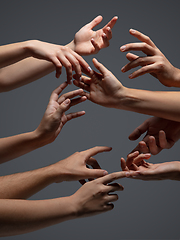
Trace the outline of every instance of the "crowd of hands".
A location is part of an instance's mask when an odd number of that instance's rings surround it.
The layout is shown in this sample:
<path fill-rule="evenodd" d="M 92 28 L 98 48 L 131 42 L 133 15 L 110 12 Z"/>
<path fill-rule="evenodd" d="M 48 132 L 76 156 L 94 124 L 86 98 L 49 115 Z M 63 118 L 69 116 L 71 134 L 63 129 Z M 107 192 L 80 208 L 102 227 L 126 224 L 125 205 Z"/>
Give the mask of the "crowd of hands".
<path fill-rule="evenodd" d="M 90 216 L 113 209 L 113 202 L 118 199 L 118 195 L 114 192 L 123 190 L 123 186 L 118 183 L 114 183 L 115 180 L 125 177 L 144 180 L 161 180 L 165 179 L 180 180 L 180 161 L 175 161 L 153 164 L 149 162 L 151 155 L 155 155 L 164 149 L 170 149 L 180 137 L 179 92 L 154 92 L 127 88 L 101 63 L 97 59 L 93 58 L 94 71 L 82 57 L 88 55 L 98 53 L 101 49 L 109 46 L 109 42 L 112 37 L 112 29 L 118 18 L 114 17 L 101 29 L 96 31 L 92 29 L 102 21 L 102 16 L 98 16 L 79 30 L 75 35 L 74 40 L 65 46 L 56 45 L 37 40 L 33 40 L 1 46 L 0 51 L 0 92 L 6 92 L 34 81 L 54 71 L 59 79 L 63 66 L 66 70 L 67 81 L 62 83 L 52 93 L 47 108 L 39 125 L 34 131 L 0 139 L 0 163 L 14 159 L 36 149 L 51 143 L 57 138 L 65 124 L 72 119 L 83 116 L 85 111 L 66 113 L 70 108 L 87 100 L 91 101 L 104 107 L 120 109 L 153 115 L 134 130 L 129 136 L 129 140 L 137 140 L 145 133 L 144 137 L 138 144 L 127 156 L 126 161 L 122 156 L 121 161 L 122 171 L 110 173 L 100 167 L 94 156 L 99 153 L 112 151 L 111 147 L 103 146 L 98 146 L 81 152 L 77 152 L 72 155 L 49 166 L 34 170 L 0 177 L 0 236 L 7 236 L 30 232 L 45 227 L 67 220 L 79 217 Z M 140 67 L 129 75 L 131 79 L 149 73 L 164 85 L 170 87 L 180 87 L 180 70 L 174 67 L 152 41 L 149 37 L 136 30 L 130 29 L 130 34 L 140 42 L 126 44 L 120 48 L 120 52 L 127 52 L 128 64 L 122 67 L 121 71 L 126 72 L 135 68 Z M 79 190 L 69 197 L 43 200 L 25 200 L 34 194 L 52 183 L 59 183 L 64 181 L 79 181 L 82 185 Z M 68 88 L 73 78 L 73 83 L 78 89 L 62 94 L 63 90 Z M 129 51 L 142 51 L 145 56 L 138 56 Z"/>

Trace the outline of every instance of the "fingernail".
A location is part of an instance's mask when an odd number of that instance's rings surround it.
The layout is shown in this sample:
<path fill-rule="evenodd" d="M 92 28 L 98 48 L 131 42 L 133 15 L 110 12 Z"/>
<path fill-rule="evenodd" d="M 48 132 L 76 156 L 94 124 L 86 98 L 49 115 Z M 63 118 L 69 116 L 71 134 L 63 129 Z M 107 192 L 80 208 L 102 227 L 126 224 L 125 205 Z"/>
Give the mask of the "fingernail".
<path fill-rule="evenodd" d="M 133 77 L 131 73 L 129 76 L 129 78 L 132 78 Z"/>
<path fill-rule="evenodd" d="M 122 67 L 121 70 L 123 73 L 125 69 L 125 67 Z"/>
<path fill-rule="evenodd" d="M 128 172 L 126 172 L 126 177 L 129 177 L 130 175 L 130 173 Z"/>
<path fill-rule="evenodd" d="M 71 85 L 72 84 L 72 80 L 70 80 L 69 84 Z"/>
<path fill-rule="evenodd" d="M 104 170 L 103 175 L 108 175 L 108 173 L 109 172 L 105 171 Z"/>
<path fill-rule="evenodd" d="M 121 51 L 125 51 L 126 47 L 125 45 L 120 48 Z"/>
<path fill-rule="evenodd" d="M 148 157 L 152 155 L 150 153 L 146 153 L 145 156 L 146 157 Z"/>
<path fill-rule="evenodd" d="M 88 68 L 89 72 L 93 71 L 92 70 L 90 66 Z"/>
<path fill-rule="evenodd" d="M 137 30 L 131 29 L 130 28 L 130 32 L 134 34 L 136 31 Z"/>
<path fill-rule="evenodd" d="M 79 80 L 82 81 L 82 77 L 80 77 Z"/>
<path fill-rule="evenodd" d="M 67 105 L 69 105 L 70 101 L 70 99 L 67 99 L 63 102 Z"/>

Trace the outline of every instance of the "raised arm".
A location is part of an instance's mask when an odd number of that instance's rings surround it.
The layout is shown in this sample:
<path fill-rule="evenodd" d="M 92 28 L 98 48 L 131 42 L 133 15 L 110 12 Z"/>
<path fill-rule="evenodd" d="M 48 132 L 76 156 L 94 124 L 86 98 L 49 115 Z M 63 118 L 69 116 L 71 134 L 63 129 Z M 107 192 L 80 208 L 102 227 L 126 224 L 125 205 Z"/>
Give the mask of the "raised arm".
<path fill-rule="evenodd" d="M 97 26 L 102 20 L 102 16 L 97 16 L 97 17 L 80 29 L 75 35 L 75 36 L 74 40 L 67 45 L 68 46 L 76 52 L 81 55 L 86 55 L 95 54 L 99 52 L 102 48 L 105 48 L 109 46 L 109 41 L 112 37 L 112 29 L 114 26 L 118 18 L 117 16 L 113 17 L 103 28 L 93 32 L 93 28 Z"/>
<path fill-rule="evenodd" d="M 82 88 L 87 91 L 83 94 L 88 97 L 87 98 L 93 102 L 103 106 L 126 110 L 155 116 L 175 121 L 180 121 L 180 96 L 179 92 L 159 91 L 151 91 L 127 88 L 123 86 L 115 76 L 100 63 L 95 59 L 93 59 L 93 63 L 96 68 L 100 73 L 94 72 L 93 76 L 87 77 L 82 77 L 82 81 L 78 81 L 75 74 L 74 78 L 76 79 L 74 82 L 75 85 Z"/>
<path fill-rule="evenodd" d="M 87 63 L 83 59 L 80 55 L 86 55 L 93 54 L 97 53 L 100 49 L 107 47 L 109 45 L 109 41 L 112 37 L 112 32 L 111 30 L 115 24 L 118 18 L 117 17 L 113 17 L 108 24 L 101 29 L 95 31 L 91 30 L 102 21 L 102 16 L 99 16 L 83 27 L 77 32 L 74 39 L 70 43 L 65 46 L 58 45 L 47 43 L 40 41 L 28 41 L 21 43 L 11 44 L 6 46 L 2 46 L 3 50 L 3 56 L 0 67 L 4 66 L 0 71 L 0 92 L 9 91 L 18 87 L 20 87 L 36 80 L 52 72 L 56 69 L 56 76 L 59 77 L 61 70 L 62 65 L 66 68 L 67 74 L 67 79 L 69 83 L 72 77 L 73 68 L 80 78 L 81 72 L 81 68 L 88 73 L 92 70 Z M 13 54 L 11 58 L 9 58 L 9 54 Z M 5 67 L 5 66 L 10 64 L 12 65 Z M 8 49 L 8 56 L 6 53 Z"/>
<path fill-rule="evenodd" d="M 34 131 L 18 135 L 0 139 L 0 163 L 16 158 L 20 156 L 36 149 L 50 143 L 54 141 L 59 134 L 64 124 L 70 120 L 81 116 L 86 113 L 83 111 L 73 113 L 65 114 L 66 111 L 72 106 L 80 103 L 86 100 L 86 97 L 84 96 L 76 98 L 75 97 L 82 94 L 83 90 L 81 89 L 75 90 L 71 92 L 67 92 L 59 97 L 59 95 L 68 84 L 64 83 L 57 88 L 52 92 L 49 103 L 46 110 L 42 120 L 39 126 Z"/>
<path fill-rule="evenodd" d="M 125 172 L 116 172 L 97 179 L 84 184 L 76 193 L 71 196 L 67 197 L 45 200 L 38 200 L 32 201 L 26 200 L 22 200 L 0 199 L 0 237 L 15 235 L 30 232 L 53 225 L 68 220 L 77 218 L 82 217 L 90 216 L 108 211 L 113 209 L 113 202 L 118 199 L 118 194 L 111 194 L 115 191 L 123 190 L 123 188 L 120 184 L 111 182 L 120 178 L 125 177 Z"/>
<path fill-rule="evenodd" d="M 149 73 L 158 79 L 163 85 L 171 87 L 180 87 L 180 70 L 172 65 L 164 55 L 156 46 L 149 37 L 136 30 L 132 29 L 129 30 L 130 34 L 142 42 L 125 44 L 119 49 L 123 52 L 132 51 L 141 51 L 147 55 L 148 56 L 138 56 L 129 52 L 126 56 L 127 58 L 130 62 L 122 68 L 122 72 L 126 72 L 137 67 L 141 66 L 142 67 L 137 70 L 136 70 L 129 75 L 129 78 L 135 78 L 144 74 Z"/>

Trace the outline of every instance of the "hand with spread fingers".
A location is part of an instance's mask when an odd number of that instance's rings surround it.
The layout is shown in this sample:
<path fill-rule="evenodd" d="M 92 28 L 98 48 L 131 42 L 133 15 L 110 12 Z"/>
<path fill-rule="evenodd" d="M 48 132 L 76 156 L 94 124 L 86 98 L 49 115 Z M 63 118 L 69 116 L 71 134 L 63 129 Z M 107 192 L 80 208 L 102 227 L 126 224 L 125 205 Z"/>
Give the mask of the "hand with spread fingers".
<path fill-rule="evenodd" d="M 150 180 L 167 180 L 165 179 L 174 180 L 180 180 L 180 162 L 178 161 L 167 162 L 156 164 L 149 163 L 145 161 L 145 159 L 149 159 L 152 155 L 148 153 L 146 154 L 141 154 L 140 155 L 138 151 L 128 154 L 126 162 L 124 158 L 121 158 L 121 166 L 122 170 L 126 172 L 126 177 L 133 178 L 133 179 Z"/>
<path fill-rule="evenodd" d="M 130 34 L 142 42 L 124 44 L 126 45 L 121 46 L 120 50 L 123 52 L 132 51 L 141 51 L 147 55 L 148 56 L 138 56 L 134 54 L 129 52 L 126 56 L 127 58 L 130 62 L 122 68 L 122 72 L 126 72 L 137 67 L 141 66 L 141 68 L 135 71 L 129 75 L 129 78 L 135 78 L 144 74 L 149 73 L 153 75 L 155 77 L 164 85 L 170 87 L 180 87 L 180 70 L 172 65 L 164 55 L 156 46 L 149 37 L 138 31 L 133 29 L 130 29 Z"/>
<path fill-rule="evenodd" d="M 92 74 L 89 74 L 90 78 L 85 76 L 81 76 L 81 81 L 79 81 L 76 75 L 72 76 L 75 78 L 74 84 L 78 87 L 83 88 L 83 89 L 88 92 L 84 92 L 85 96 L 91 101 L 100 105 L 107 107 L 116 107 L 116 105 L 119 101 L 120 96 L 121 98 L 120 92 L 123 91 L 123 87 L 124 88 L 117 78 L 106 68 L 100 63 L 95 59 L 93 59 L 93 63 L 96 68 L 101 72 L 99 73 L 94 71 Z"/>
<path fill-rule="evenodd" d="M 53 171 L 55 175 L 56 179 L 55 182 L 66 181 L 74 181 L 79 180 L 82 182 L 80 183 L 85 183 L 85 179 L 92 179 L 101 177 L 108 174 L 107 170 L 102 170 L 96 159 L 92 157 L 99 153 L 111 151 L 112 147 L 101 146 L 97 146 L 95 147 L 84 151 L 78 152 L 77 152 L 73 154 L 67 158 L 60 161 L 52 165 Z"/>
<path fill-rule="evenodd" d="M 129 135 L 129 139 L 132 140 L 137 140 L 143 133 L 147 133 L 132 152 L 137 151 L 141 152 L 142 153 L 147 153 L 149 152 L 154 155 L 158 154 L 158 153 L 164 149 L 170 149 L 175 143 L 175 142 L 179 140 L 180 136 L 180 122 L 173 121 L 161 118 L 155 117 L 151 117 L 146 120 L 139 126 Z"/>
<path fill-rule="evenodd" d="M 112 29 L 117 21 L 118 17 L 113 17 L 103 28 L 96 31 L 92 29 L 97 26 L 103 20 L 102 16 L 97 16 L 97 17 L 80 29 L 75 35 L 75 37 L 73 41 L 66 46 L 68 46 L 73 50 L 79 54 L 82 55 L 86 55 L 95 54 L 99 52 L 102 48 L 105 48 L 109 46 L 109 41 L 112 37 Z"/>
<path fill-rule="evenodd" d="M 80 103 L 86 100 L 86 96 L 81 96 L 83 92 L 83 90 L 82 89 L 78 89 L 70 92 L 68 92 L 60 96 L 58 95 L 68 86 L 67 82 L 66 82 L 62 84 L 52 92 L 48 105 L 42 120 L 40 124 L 36 130 L 35 129 L 36 135 L 38 135 L 44 142 L 46 141 L 49 143 L 55 140 L 62 128 L 66 123 L 66 122 L 70 120 L 84 115 L 86 113 L 83 111 L 72 113 L 70 113 L 66 115 L 65 112 L 71 108 L 69 107 L 71 107 Z M 76 98 L 78 95 L 80 95 L 80 97 Z"/>

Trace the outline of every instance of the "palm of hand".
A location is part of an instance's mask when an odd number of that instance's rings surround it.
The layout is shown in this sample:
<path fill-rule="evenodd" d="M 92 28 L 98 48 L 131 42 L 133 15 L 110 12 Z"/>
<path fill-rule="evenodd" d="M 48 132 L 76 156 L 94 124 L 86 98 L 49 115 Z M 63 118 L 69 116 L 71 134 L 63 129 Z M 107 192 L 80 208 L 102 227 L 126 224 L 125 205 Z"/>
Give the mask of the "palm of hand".
<path fill-rule="evenodd" d="M 102 48 L 106 47 L 105 46 L 102 36 L 103 34 L 103 30 L 101 29 L 97 31 L 94 31 L 90 29 L 86 29 L 88 28 L 85 26 L 76 33 L 74 40 L 75 46 L 75 50 L 78 54 L 82 55 L 86 55 L 95 54 Z M 93 45 L 91 41 L 92 37 L 98 45 L 99 46 L 99 49 L 98 49 L 96 49 Z"/>
<path fill-rule="evenodd" d="M 90 90 L 90 97 L 89 97 L 91 101 L 100 105 L 107 107 L 112 107 L 114 106 L 116 101 L 118 101 L 118 96 L 117 96 L 119 91 L 122 87 L 121 83 L 117 80 L 115 76 L 110 73 L 106 74 L 103 78 L 103 75 L 96 72 L 94 72 L 94 74 L 91 79 Z"/>

